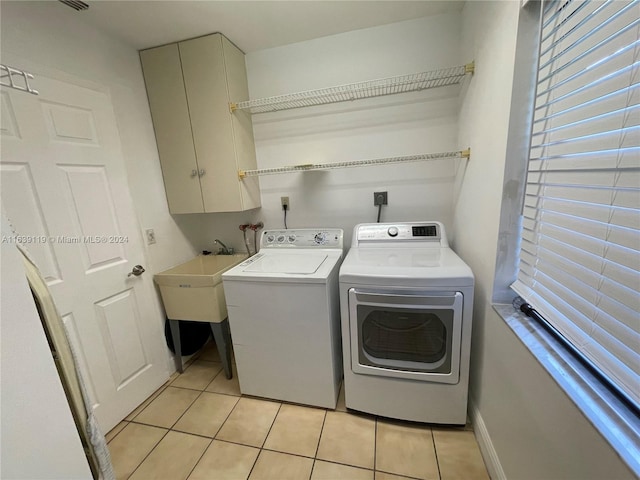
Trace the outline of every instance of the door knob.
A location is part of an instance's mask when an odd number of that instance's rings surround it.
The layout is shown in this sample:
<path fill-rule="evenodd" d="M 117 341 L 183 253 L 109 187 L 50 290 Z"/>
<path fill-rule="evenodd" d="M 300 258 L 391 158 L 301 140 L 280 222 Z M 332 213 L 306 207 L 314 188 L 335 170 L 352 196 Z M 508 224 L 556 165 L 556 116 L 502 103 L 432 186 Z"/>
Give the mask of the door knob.
<path fill-rule="evenodd" d="M 133 275 L 135 276 L 139 276 L 146 271 L 145 270 L 141 265 L 137 265 L 133 267 L 132 271 L 127 274 L 127 277 L 129 277 Z"/>

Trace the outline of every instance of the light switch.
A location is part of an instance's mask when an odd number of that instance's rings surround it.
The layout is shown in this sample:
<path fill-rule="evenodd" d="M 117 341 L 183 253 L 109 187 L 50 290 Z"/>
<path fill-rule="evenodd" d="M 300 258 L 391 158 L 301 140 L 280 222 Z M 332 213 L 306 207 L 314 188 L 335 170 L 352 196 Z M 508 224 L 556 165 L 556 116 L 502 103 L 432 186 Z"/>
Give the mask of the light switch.
<path fill-rule="evenodd" d="M 147 244 L 150 245 L 154 244 L 156 243 L 156 239 L 154 230 L 152 229 L 148 229 L 144 232 L 146 233 Z"/>

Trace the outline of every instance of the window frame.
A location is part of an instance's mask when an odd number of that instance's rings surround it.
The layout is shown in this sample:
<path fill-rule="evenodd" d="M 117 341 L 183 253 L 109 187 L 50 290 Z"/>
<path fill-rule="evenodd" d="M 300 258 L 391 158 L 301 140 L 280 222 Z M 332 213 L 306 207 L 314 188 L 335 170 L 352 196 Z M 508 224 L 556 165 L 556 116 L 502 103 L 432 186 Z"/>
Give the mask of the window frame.
<path fill-rule="evenodd" d="M 608 389 L 553 335 L 538 323 L 513 307 L 512 302 L 518 294 L 510 288 L 516 279 L 519 266 L 519 245 L 526 185 L 538 72 L 538 55 L 543 14 L 548 1 L 530 0 L 522 4 L 518 25 L 512 93 L 503 184 L 503 197 L 499 221 L 499 241 L 497 250 L 492 299 L 493 309 L 597 430 L 617 452 L 631 470 L 640 478 L 640 423 L 635 412 Z"/>

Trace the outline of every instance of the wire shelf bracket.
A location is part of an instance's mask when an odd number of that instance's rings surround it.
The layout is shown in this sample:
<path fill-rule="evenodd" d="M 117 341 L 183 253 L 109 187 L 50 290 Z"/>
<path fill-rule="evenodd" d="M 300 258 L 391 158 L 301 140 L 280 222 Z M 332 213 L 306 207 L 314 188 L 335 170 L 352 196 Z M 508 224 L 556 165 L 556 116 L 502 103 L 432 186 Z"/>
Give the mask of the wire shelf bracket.
<path fill-rule="evenodd" d="M 231 112 L 242 110 L 247 111 L 253 114 L 270 112 L 370 98 L 382 96 L 416 91 L 459 84 L 469 74 L 473 74 L 475 69 L 474 61 L 468 64 L 449 68 L 355 83 L 264 98 L 228 104 Z"/>
<path fill-rule="evenodd" d="M 35 95 L 40 93 L 30 85 L 29 80 L 34 79 L 33 75 L 25 71 L 2 64 L 0 64 L 0 85 L 9 87 Z"/>
<path fill-rule="evenodd" d="M 298 172 L 302 171 L 325 170 L 355 167 L 381 165 L 400 163 L 405 163 L 430 160 L 453 159 L 470 159 L 471 151 L 469 147 L 468 149 L 461 151 L 446 152 L 384 158 L 319 164 L 304 164 L 289 166 L 250 170 L 238 170 L 238 178 L 241 180 L 247 177 Z"/>

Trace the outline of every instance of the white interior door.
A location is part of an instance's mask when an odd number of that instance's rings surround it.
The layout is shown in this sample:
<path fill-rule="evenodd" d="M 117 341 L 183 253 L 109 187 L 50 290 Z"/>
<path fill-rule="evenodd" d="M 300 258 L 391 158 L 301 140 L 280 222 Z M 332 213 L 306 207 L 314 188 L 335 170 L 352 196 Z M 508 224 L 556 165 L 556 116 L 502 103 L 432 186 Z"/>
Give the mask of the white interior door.
<path fill-rule="evenodd" d="M 136 264 L 144 264 L 142 241 L 130 197 L 117 128 L 109 96 L 102 92 L 39 75 L 37 79 L 38 96 L 3 87 L 0 92 L 2 147 L 0 161 L 0 181 L 3 210 L 18 234 L 26 236 L 26 245 L 45 277 L 64 322 L 91 397 L 98 421 L 106 433 L 168 378 L 167 358 L 161 319 L 153 303 L 152 275 L 126 276 Z"/>

